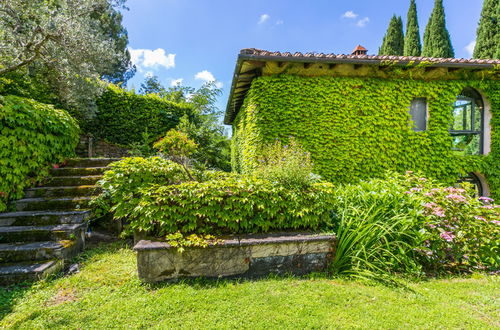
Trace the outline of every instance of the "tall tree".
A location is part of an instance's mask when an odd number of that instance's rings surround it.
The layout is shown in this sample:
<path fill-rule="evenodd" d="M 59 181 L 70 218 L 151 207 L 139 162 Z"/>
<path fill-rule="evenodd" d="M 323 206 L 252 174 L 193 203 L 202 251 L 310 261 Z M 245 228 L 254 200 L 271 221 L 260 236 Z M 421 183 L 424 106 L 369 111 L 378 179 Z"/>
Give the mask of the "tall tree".
<path fill-rule="evenodd" d="M 446 27 L 445 14 L 442 0 L 435 0 L 435 3 L 433 11 L 430 17 L 424 33 L 424 42 L 422 56 L 426 57 L 449 58 L 454 57 L 454 52 L 449 33 Z"/>
<path fill-rule="evenodd" d="M 126 53 L 117 49 L 124 49 L 122 37 L 122 45 L 118 44 L 118 37 L 113 37 L 110 31 L 112 26 L 115 30 L 121 21 L 115 18 L 113 24 L 106 24 L 104 18 L 113 16 L 114 8 L 122 7 L 126 0 L 32 0 L 28 1 L 10 0 L 0 0 L 0 80 L 13 74 L 23 76 L 28 82 L 51 91 L 57 98 L 57 105 L 69 110 L 80 119 L 85 119 L 91 116 L 95 107 L 95 100 L 102 90 L 99 79 L 114 72 L 119 63 L 127 63 Z"/>
<path fill-rule="evenodd" d="M 411 0 L 410 5 L 407 16 L 407 20 L 406 33 L 404 43 L 404 56 L 421 56 L 421 45 L 419 27 L 417 13 L 417 9 L 416 5 L 415 0 Z"/>
<path fill-rule="evenodd" d="M 500 11 L 499 0 L 484 0 L 483 7 L 477 31 L 476 43 L 473 55 L 473 58 L 486 59 L 498 59 L 500 54 L 500 29 L 499 25 L 500 17 Z"/>
<path fill-rule="evenodd" d="M 98 21 L 103 35 L 114 42 L 115 54 L 119 55 L 106 71 L 100 72 L 102 77 L 103 78 L 115 84 L 121 83 L 126 86 L 127 81 L 134 76 L 136 69 L 131 62 L 131 57 L 127 47 L 128 45 L 128 33 L 122 23 L 123 16 L 114 3 L 107 2 L 103 2 L 100 9 L 97 6 L 93 15 L 95 20 Z M 122 10 L 129 9 L 122 5 L 121 5 Z"/>
<path fill-rule="evenodd" d="M 401 17 L 394 15 L 391 19 L 388 29 L 385 35 L 381 46 L 379 49 L 379 55 L 403 55 L 404 51 L 404 40 L 403 25 Z"/>

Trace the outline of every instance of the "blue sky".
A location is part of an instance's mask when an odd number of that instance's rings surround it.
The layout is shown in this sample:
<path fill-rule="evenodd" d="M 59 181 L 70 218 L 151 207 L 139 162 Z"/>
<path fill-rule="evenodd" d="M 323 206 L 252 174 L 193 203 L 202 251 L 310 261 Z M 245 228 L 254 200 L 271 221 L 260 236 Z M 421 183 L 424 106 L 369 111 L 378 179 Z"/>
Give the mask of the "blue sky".
<path fill-rule="evenodd" d="M 405 26 L 409 0 L 358 0 L 350 1 L 328 0 L 255 0 L 251 1 L 229 0 L 127 0 L 129 10 L 124 12 L 124 24 L 129 34 L 129 46 L 138 70 L 136 76 L 129 81 L 129 86 L 138 89 L 146 74 L 155 74 L 166 87 L 179 82 L 186 86 L 199 87 L 204 81 L 215 79 L 225 92 L 219 101 L 220 108 L 224 111 L 237 55 L 242 48 L 258 48 L 268 50 L 335 53 L 349 53 L 358 43 L 367 48 L 369 54 L 376 54 L 392 14 L 401 15 Z M 455 51 L 455 57 L 471 57 L 471 51 L 482 6 L 482 0 L 444 0 L 447 24 Z M 435 0 L 417 0 L 420 30 L 422 36 Z"/>

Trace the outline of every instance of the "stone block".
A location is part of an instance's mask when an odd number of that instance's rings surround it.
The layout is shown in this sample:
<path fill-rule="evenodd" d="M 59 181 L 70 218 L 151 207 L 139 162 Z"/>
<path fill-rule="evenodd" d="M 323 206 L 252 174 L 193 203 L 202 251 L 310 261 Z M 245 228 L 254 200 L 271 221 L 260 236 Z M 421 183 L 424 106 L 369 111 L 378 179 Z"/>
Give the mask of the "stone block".
<path fill-rule="evenodd" d="M 273 273 L 303 275 L 315 271 L 325 271 L 333 255 L 335 239 L 333 235 L 321 235 L 309 233 L 287 233 L 283 234 L 251 235 L 223 239 L 221 244 L 211 245 L 205 248 L 195 247 L 187 248 L 182 252 L 165 242 L 141 239 L 133 248 L 137 253 L 138 272 L 140 279 L 146 282 L 156 282 L 181 278 L 200 277 L 214 278 L 227 277 L 259 277 Z"/>

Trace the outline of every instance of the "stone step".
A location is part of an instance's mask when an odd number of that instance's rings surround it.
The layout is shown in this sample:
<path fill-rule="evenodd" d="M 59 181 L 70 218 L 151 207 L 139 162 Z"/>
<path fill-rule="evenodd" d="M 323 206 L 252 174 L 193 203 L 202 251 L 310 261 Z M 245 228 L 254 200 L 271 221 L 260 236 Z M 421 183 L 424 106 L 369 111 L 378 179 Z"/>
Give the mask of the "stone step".
<path fill-rule="evenodd" d="M 92 197 L 85 196 L 83 197 L 69 197 L 47 198 L 27 198 L 15 201 L 16 211 L 39 211 L 52 210 L 50 211 L 59 210 L 72 210 L 87 209 L 92 198 Z"/>
<path fill-rule="evenodd" d="M 79 224 L 84 222 L 90 218 L 92 214 L 91 210 L 83 209 L 84 210 L 62 211 L 30 211 L 20 212 L 0 213 L 0 227 L 7 226 L 40 226 L 45 225 L 68 224 Z"/>
<path fill-rule="evenodd" d="M 72 176 L 50 177 L 44 182 L 44 186 L 48 187 L 61 186 L 77 186 L 94 185 L 103 177 L 100 175 L 96 175 L 94 176 Z"/>
<path fill-rule="evenodd" d="M 25 191 L 25 198 L 55 197 L 64 197 L 87 196 L 94 196 L 99 194 L 100 188 L 94 185 L 86 185 L 82 186 L 67 186 L 45 187 L 39 187 L 27 189 Z"/>
<path fill-rule="evenodd" d="M 0 264 L 0 285 L 6 285 L 24 282 L 29 282 L 38 280 L 60 271 L 64 268 L 64 260 L 55 260 L 32 262 L 9 264 Z"/>
<path fill-rule="evenodd" d="M 92 167 L 103 167 L 107 166 L 111 163 L 120 160 L 120 158 L 75 158 L 71 159 L 66 160 L 66 167 L 81 167 L 85 168 Z"/>
<path fill-rule="evenodd" d="M 59 168 L 54 168 L 50 170 L 50 174 L 53 176 L 85 176 L 102 175 L 105 171 L 109 169 L 109 167 L 63 167 Z"/>
<path fill-rule="evenodd" d="M 87 224 L 60 224 L 58 225 L 36 226 L 12 226 L 0 227 L 0 243 L 15 243 L 17 242 L 22 243 L 53 240 L 57 241 L 66 240 L 80 240 L 84 241 L 84 236 Z"/>
<path fill-rule="evenodd" d="M 50 241 L 23 243 L 8 243 L 0 244 L 0 263 L 10 262 L 35 261 L 58 259 L 65 259 L 67 260 L 71 258 L 79 251 L 83 248 L 83 242 L 78 240 L 66 240 L 58 242 Z"/>

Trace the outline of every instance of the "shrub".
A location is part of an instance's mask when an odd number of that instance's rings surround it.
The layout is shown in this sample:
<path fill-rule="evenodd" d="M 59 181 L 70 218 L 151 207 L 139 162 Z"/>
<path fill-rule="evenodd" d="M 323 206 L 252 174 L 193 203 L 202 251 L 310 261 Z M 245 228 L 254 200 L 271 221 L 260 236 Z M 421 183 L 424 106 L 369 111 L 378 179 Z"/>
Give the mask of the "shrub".
<path fill-rule="evenodd" d="M 275 185 L 266 180 L 253 177 L 227 174 L 220 175 L 210 172 L 207 176 L 209 180 L 204 182 L 191 181 L 177 184 L 149 185 L 134 186 L 133 191 L 123 191 L 118 194 L 118 198 L 112 197 L 116 218 L 125 217 L 129 219 L 128 232 L 137 231 L 161 237 L 179 232 L 183 235 L 196 234 L 229 234 L 262 232 L 297 229 L 317 230 L 329 227 L 330 219 L 327 211 L 330 207 L 330 198 L 333 187 L 330 183 L 314 183 L 309 190 L 300 192 Z M 116 191 L 109 190 L 103 181 L 103 188 L 114 196 Z M 133 188 L 123 185 L 120 190 Z M 179 174 L 180 166 L 174 172 Z"/>
<path fill-rule="evenodd" d="M 416 249 L 419 253 L 422 263 L 428 271 L 458 271 L 474 269 L 498 269 L 500 263 L 500 205 L 493 205 L 493 199 L 485 197 L 477 198 L 471 185 L 465 184 L 461 187 L 437 187 L 424 178 L 417 178 L 409 174 L 410 179 L 415 183 L 406 193 L 423 205 L 424 211 L 424 218 L 420 230 L 422 237 L 421 245 Z"/>
<path fill-rule="evenodd" d="M 95 119 L 85 129 L 92 133 L 98 138 L 103 139 L 109 142 L 124 145 L 143 142 L 143 133 L 147 131 L 150 136 L 155 140 L 167 131 L 175 127 L 183 115 L 192 111 L 192 106 L 185 104 L 181 104 L 168 101 L 156 95 L 139 95 L 134 92 L 125 90 L 113 85 L 109 85 L 101 97 L 97 100 L 98 110 Z"/>
<path fill-rule="evenodd" d="M 145 158 L 137 157 L 130 157 L 110 164 L 111 169 L 105 172 L 98 184 L 102 189 L 102 193 L 93 200 L 93 203 L 96 208 L 96 215 L 101 215 L 113 211 L 115 218 L 122 218 L 129 214 L 133 208 L 137 205 L 142 197 L 140 193 L 141 189 L 154 184 L 161 185 L 168 185 L 188 180 L 184 170 L 180 165 L 168 160 L 158 157 Z"/>
<path fill-rule="evenodd" d="M 1 97 L 0 104 L 0 211 L 5 211 L 9 200 L 21 198 L 25 188 L 32 186 L 46 176 L 52 164 L 62 162 L 65 158 L 73 155 L 79 136 L 79 128 L 76 122 L 66 111 L 57 109 L 50 105 L 43 104 L 32 100 L 15 96 Z"/>
<path fill-rule="evenodd" d="M 384 179 L 373 180 L 354 185 L 345 185 L 337 188 L 335 192 L 335 205 L 333 209 L 333 221 L 339 225 L 333 230 L 337 233 L 338 245 L 332 268 L 336 273 L 350 273 L 364 276 L 368 274 L 411 273 L 416 274 L 421 271 L 428 273 L 469 271 L 475 269 L 498 269 L 500 264 L 499 255 L 500 250 L 498 238 L 500 234 L 499 206 L 493 205 L 491 199 L 482 198 L 486 205 L 474 196 L 472 190 L 442 186 L 428 179 L 409 172 L 405 175 L 391 174 Z"/>
<path fill-rule="evenodd" d="M 319 181 L 319 176 L 312 174 L 313 166 L 309 153 L 305 151 L 297 141 L 292 137 L 287 145 L 278 140 L 272 144 L 264 146 L 260 153 L 257 166 L 253 172 L 259 177 L 263 177 L 271 181 L 289 188 L 296 188 L 301 189 L 309 187 L 314 182 Z"/>

